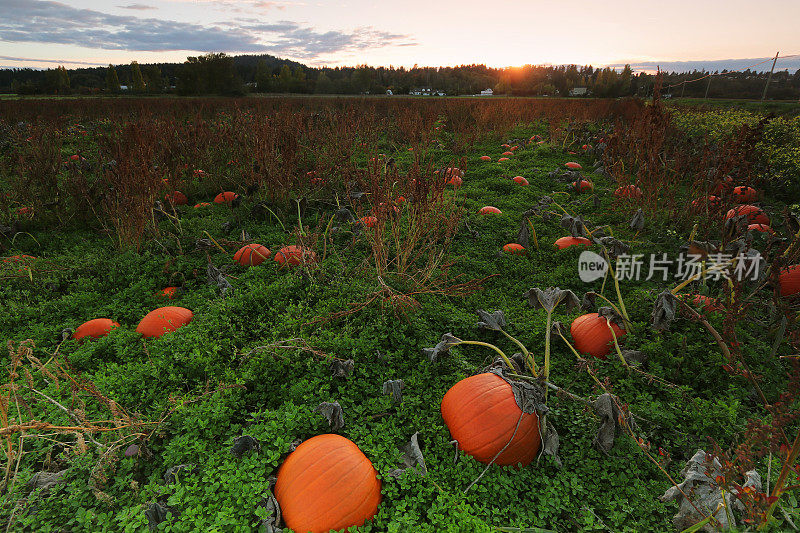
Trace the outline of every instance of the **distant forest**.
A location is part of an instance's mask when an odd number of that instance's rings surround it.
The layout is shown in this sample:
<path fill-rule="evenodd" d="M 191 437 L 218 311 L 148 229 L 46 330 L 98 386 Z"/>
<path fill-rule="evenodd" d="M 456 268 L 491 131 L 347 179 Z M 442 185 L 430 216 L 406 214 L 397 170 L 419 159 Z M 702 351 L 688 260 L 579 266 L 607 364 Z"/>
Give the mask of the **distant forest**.
<path fill-rule="evenodd" d="M 0 69 L 0 93 L 68 95 L 75 94 L 121 94 L 242 95 L 248 93 L 355 94 L 407 94 L 416 88 L 429 88 L 451 95 L 472 95 L 491 88 L 495 94 L 517 96 L 568 96 L 573 89 L 587 88 L 573 93 L 600 97 L 649 96 L 653 91 L 654 75 L 641 73 L 634 74 L 628 65 L 620 71 L 573 65 L 561 66 L 527 66 L 499 69 L 476 64 L 453 67 L 370 67 L 365 65 L 352 67 L 316 68 L 268 55 L 231 56 L 220 53 L 187 58 L 185 63 L 137 64 L 71 69 Z M 767 72 L 728 72 L 724 70 L 709 79 L 680 85 L 684 81 L 703 77 L 708 72 L 664 73 L 662 93 L 688 97 L 707 97 L 754 99 L 760 98 L 768 76 Z M 800 70 L 792 74 L 786 71 L 775 72 L 770 82 L 768 99 L 800 99 Z"/>

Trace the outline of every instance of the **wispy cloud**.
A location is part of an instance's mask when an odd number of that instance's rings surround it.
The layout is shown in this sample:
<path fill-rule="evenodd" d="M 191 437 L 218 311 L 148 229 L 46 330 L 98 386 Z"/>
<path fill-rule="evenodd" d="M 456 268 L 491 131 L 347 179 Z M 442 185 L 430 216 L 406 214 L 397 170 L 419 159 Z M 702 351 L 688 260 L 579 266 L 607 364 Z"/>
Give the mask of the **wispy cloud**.
<path fill-rule="evenodd" d="M 105 66 L 107 63 L 102 63 L 79 61 L 75 61 L 59 59 L 42 59 L 21 57 L 5 56 L 0 56 L 0 60 L 16 62 L 23 62 L 59 64 L 70 65 L 95 66 Z M 10 68 L 20 68 L 18 67 L 7 67 Z"/>
<path fill-rule="evenodd" d="M 409 36 L 376 30 L 370 27 L 360 28 L 350 32 L 336 30 L 321 32 L 292 21 L 282 21 L 263 23 L 256 19 L 238 19 L 206 25 L 153 18 L 113 15 L 94 10 L 76 8 L 56 1 L 34 0 L 3 0 L 4 12 L 0 24 L 0 41 L 66 44 L 96 49 L 159 52 L 171 51 L 267 53 L 305 59 L 312 59 L 324 54 L 351 52 L 372 48 L 416 44 Z"/>
<path fill-rule="evenodd" d="M 154 10 L 158 8 L 149 5 L 141 4 L 130 4 L 128 5 L 121 5 L 115 6 L 122 9 L 135 10 L 143 11 L 146 10 Z"/>

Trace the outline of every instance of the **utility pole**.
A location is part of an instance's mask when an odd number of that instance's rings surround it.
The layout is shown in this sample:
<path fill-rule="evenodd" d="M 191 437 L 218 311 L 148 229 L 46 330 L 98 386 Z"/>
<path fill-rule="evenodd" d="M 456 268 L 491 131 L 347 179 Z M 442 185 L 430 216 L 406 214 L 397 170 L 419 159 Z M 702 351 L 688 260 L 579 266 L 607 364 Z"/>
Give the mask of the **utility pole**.
<path fill-rule="evenodd" d="M 708 97 L 712 75 L 713 74 L 709 73 L 707 88 L 706 89 L 704 99 L 707 99 Z"/>
<path fill-rule="evenodd" d="M 779 52 L 777 52 L 775 57 L 773 61 L 772 67 L 767 79 L 767 81 L 765 85 L 764 90 L 762 94 L 761 101 L 763 103 L 765 99 L 771 79 L 774 71 L 775 65 L 779 56 Z"/>
<path fill-rule="evenodd" d="M 683 98 L 685 90 L 686 85 L 686 81 L 685 79 L 682 83 L 681 99 L 682 98 Z"/>

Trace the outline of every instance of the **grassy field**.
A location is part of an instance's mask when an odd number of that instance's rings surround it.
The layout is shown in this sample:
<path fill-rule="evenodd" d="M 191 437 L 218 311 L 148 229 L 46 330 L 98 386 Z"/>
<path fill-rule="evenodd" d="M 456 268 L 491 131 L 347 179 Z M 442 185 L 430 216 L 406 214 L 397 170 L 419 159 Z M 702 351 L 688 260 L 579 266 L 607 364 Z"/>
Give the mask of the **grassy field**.
<path fill-rule="evenodd" d="M 2 256 L 34 256 L 0 263 L 0 339 L 10 347 L 2 398 L 5 481 L 0 515 L 11 531 L 144 531 L 149 525 L 145 513 L 156 501 L 172 511 L 156 528 L 166 531 L 264 531 L 271 481 L 295 442 L 333 431 L 316 408 L 322 402 L 339 402 L 345 425 L 336 432 L 352 440 L 372 462 L 383 484 L 378 514 L 357 531 L 672 531 L 677 503 L 659 500 L 699 448 L 723 459 L 724 477 L 708 481 L 731 492 L 752 467 L 774 488 L 797 431 L 797 304 L 775 290 L 775 271 L 759 282 L 697 280 L 679 291 L 717 298 L 719 309 L 680 310 L 668 330 L 654 331 L 651 315 L 660 293 L 681 283 L 673 267 L 668 278 L 635 279 L 581 281 L 578 276 L 579 247 L 556 250 L 554 240 L 569 235 L 561 215 L 581 216 L 586 227 L 615 238 L 633 254 L 677 256 L 688 241 L 734 241 L 722 218 L 736 199 L 725 191 L 723 210 L 691 202 L 732 175 L 735 185 L 750 185 L 766 193 L 759 201 L 783 241 L 752 231 L 746 245 L 777 265 L 797 263 L 791 189 L 774 172 L 795 148 L 791 119 L 759 133 L 762 146 L 736 144 L 743 127 L 757 126 L 759 115 L 713 120 L 682 107 L 674 121 L 634 102 L 508 100 L 397 102 L 381 99 L 269 99 L 252 107 L 231 101 L 161 101 L 111 109 L 55 102 L 43 111 L 20 101 L 0 103 L 0 184 L 3 225 L 15 224 L 0 237 Z M 443 334 L 494 344 L 509 357 L 521 348 L 500 332 L 477 328 L 477 309 L 505 312 L 507 333 L 528 348 L 541 375 L 546 349 L 547 312 L 531 307 L 524 293 L 536 287 L 600 293 L 630 317 L 620 349 L 642 352 L 631 368 L 617 356 L 577 358 L 560 338 L 551 338 L 549 381 L 564 390 L 548 395 L 548 418 L 560 436 L 559 462 L 544 454 L 525 468 L 493 466 L 465 493 L 486 466 L 455 449 L 439 408 L 443 396 L 455 383 L 491 365 L 498 354 L 485 346 L 461 344 L 432 362 L 422 350 L 436 345 Z M 273 259 L 247 269 L 232 260 L 239 247 L 255 241 L 273 253 L 292 243 L 314 249 L 320 263 L 281 269 Z M 164 304 L 192 309 L 194 320 L 162 338 L 146 339 L 134 330 L 143 316 Z M 602 420 L 585 401 L 611 392 L 624 410 L 608 454 L 593 444 Z M 61 331 L 101 316 L 121 324 L 106 336 L 80 343 Z M 388 474 L 402 464 L 403 447 L 417 431 L 428 473 Z M 786 491 L 769 527 L 781 531 L 800 516 L 792 490 Z M 64 472 L 60 483 L 45 490 L 26 484 L 36 472 Z M 594 190 L 577 193 L 566 162 L 578 162 Z M 737 520 L 762 516 L 770 503 L 744 499 Z M 236 436 L 256 438 L 261 447 L 238 457 L 230 452 Z M 552 318 L 566 325 L 595 306 L 556 310 Z M 403 379 L 402 402 L 382 392 L 384 381 Z M 215 194 L 228 190 L 240 194 L 240 205 L 215 204 Z M 188 194 L 189 204 L 177 207 L 164 200 L 174 189 Z M 618 186 L 641 186 L 641 198 L 615 196 Z M 347 220 L 343 207 L 356 217 L 376 216 L 375 228 Z M 208 265 L 220 268 L 230 288 L 209 280 Z M 502 246 L 524 240 L 525 255 L 507 254 Z M 448 183 L 454 167 L 463 170 L 463 185 Z M 597 254 L 616 246 L 607 240 L 590 245 Z M 353 360 L 352 374 L 336 375 L 345 360 Z M 479 215 L 483 206 L 498 207 L 502 215 Z M 161 291 L 170 285 L 182 289 L 170 300 Z M 630 225 L 640 207 L 645 225 Z M 169 467 L 192 465 L 166 479 Z"/>

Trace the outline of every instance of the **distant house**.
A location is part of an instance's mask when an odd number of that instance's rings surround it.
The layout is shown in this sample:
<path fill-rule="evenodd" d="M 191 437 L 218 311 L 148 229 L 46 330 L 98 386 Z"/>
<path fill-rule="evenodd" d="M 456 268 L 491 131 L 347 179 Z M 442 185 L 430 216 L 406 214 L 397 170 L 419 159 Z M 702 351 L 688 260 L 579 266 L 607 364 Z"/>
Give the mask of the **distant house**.
<path fill-rule="evenodd" d="M 587 87 L 576 87 L 569 90 L 569 96 L 587 96 L 589 95 L 589 91 Z"/>
<path fill-rule="evenodd" d="M 410 95 L 419 96 L 445 96 L 446 94 L 444 91 L 431 88 L 432 87 L 419 87 L 412 89 L 409 93 Z"/>
<path fill-rule="evenodd" d="M 482 90 L 480 94 L 482 96 L 492 96 L 493 94 L 493 90 L 490 88 L 485 89 L 487 90 Z"/>

